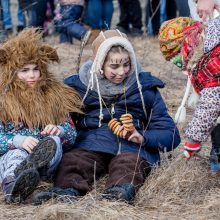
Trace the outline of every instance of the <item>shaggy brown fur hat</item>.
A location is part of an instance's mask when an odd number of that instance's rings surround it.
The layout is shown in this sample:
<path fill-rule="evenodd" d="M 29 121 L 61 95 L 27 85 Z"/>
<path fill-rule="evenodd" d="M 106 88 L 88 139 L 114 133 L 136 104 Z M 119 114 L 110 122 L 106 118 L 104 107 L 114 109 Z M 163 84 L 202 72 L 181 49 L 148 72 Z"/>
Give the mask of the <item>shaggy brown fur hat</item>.
<path fill-rule="evenodd" d="M 48 77 L 47 66 L 48 62 L 54 61 L 58 62 L 59 58 L 57 53 L 55 49 L 49 46 L 42 43 L 42 36 L 39 30 L 35 28 L 28 28 L 23 31 L 19 33 L 19 35 L 8 40 L 4 43 L 0 49 L 0 68 L 1 66 L 0 77 L 4 83 L 8 83 L 12 82 L 16 74 L 15 75 L 16 70 L 21 69 L 24 65 L 29 64 L 37 64 L 41 72 L 41 77 L 46 78 Z"/>
<path fill-rule="evenodd" d="M 81 99 L 77 92 L 57 80 L 53 74 L 48 71 L 47 67 L 49 63 L 54 61 L 58 62 L 59 60 L 56 50 L 50 46 L 43 43 L 42 40 L 42 35 L 38 29 L 34 28 L 28 28 L 19 33 L 19 35 L 8 40 L 0 47 L 0 120 L 4 123 L 11 121 L 17 124 L 22 120 L 29 128 L 38 127 L 42 127 L 48 124 L 58 124 L 63 122 L 69 112 L 77 112 L 82 113 L 80 109 L 81 103 Z M 24 81 L 17 79 L 17 71 L 27 64 L 35 64 L 38 66 L 41 75 L 38 81 L 32 89 Z"/>

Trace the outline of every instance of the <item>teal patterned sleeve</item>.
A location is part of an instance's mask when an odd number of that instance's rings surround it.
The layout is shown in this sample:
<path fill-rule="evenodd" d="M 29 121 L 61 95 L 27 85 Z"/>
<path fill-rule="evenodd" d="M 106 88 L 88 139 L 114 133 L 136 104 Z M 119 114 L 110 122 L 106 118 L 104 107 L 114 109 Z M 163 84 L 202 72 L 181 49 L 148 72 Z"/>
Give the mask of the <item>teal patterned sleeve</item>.
<path fill-rule="evenodd" d="M 6 153 L 11 149 L 15 149 L 14 145 L 13 144 L 13 139 L 14 135 L 13 133 L 9 131 L 10 132 L 5 131 L 5 129 L 4 125 L 0 122 L 0 156 Z"/>
<path fill-rule="evenodd" d="M 69 115 L 68 116 L 65 122 L 58 125 L 58 127 L 59 127 L 61 131 L 61 135 L 60 136 L 62 144 L 65 144 L 70 145 L 74 144 L 75 140 L 77 135 L 75 126 L 72 120 Z"/>

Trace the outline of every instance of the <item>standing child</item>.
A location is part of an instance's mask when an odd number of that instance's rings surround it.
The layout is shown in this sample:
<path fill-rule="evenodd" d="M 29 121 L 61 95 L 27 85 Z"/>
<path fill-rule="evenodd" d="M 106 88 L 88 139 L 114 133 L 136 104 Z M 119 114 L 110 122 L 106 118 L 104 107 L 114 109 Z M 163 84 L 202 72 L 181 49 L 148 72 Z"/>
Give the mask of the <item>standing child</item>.
<path fill-rule="evenodd" d="M 57 16 L 56 21 L 57 29 L 60 34 L 60 43 L 72 43 L 73 38 L 80 40 L 85 36 L 85 37 L 89 38 L 89 31 L 87 32 L 86 28 L 81 24 L 79 22 L 80 18 L 81 18 L 84 6 L 84 0 L 60 0 L 60 11 L 58 15 Z"/>
<path fill-rule="evenodd" d="M 189 158 L 196 152 L 200 150 L 202 142 L 206 141 L 212 130 L 216 126 L 217 119 L 220 115 L 220 79 L 219 81 L 220 73 L 220 43 L 220 17 L 209 21 L 206 29 L 202 22 L 196 22 L 189 18 L 185 17 L 181 17 L 179 18 L 173 19 L 166 22 L 161 26 L 159 38 L 161 50 L 164 56 L 168 60 L 170 60 L 178 66 L 187 71 L 187 73 L 194 89 L 200 96 L 199 101 L 194 113 L 194 116 L 188 126 L 186 132 L 187 140 L 184 147 L 185 149 L 185 155 Z M 212 134 L 216 136 L 218 135 Z"/>
<path fill-rule="evenodd" d="M 144 183 L 145 179 L 149 174 L 152 168 L 158 166 L 160 162 L 160 156 L 159 152 L 164 152 L 171 151 L 176 148 L 180 141 L 179 133 L 172 119 L 167 112 L 166 106 L 157 88 L 164 88 L 164 84 L 157 78 L 148 73 L 143 71 L 138 63 L 132 46 L 124 34 L 116 30 L 109 30 L 100 33 L 93 43 L 93 49 L 94 61 L 87 61 L 81 68 L 78 75 L 73 75 L 65 79 L 65 83 L 78 91 L 83 99 L 85 115 L 77 118 L 78 137 L 74 145 L 74 149 L 64 155 L 55 178 L 55 188 L 50 189 L 51 195 L 58 194 L 75 196 L 84 195 L 93 187 L 94 175 L 97 180 L 102 176 L 108 173 L 109 175 L 105 188 L 106 197 L 110 199 L 121 199 L 127 201 L 133 200 L 137 189 Z"/>
<path fill-rule="evenodd" d="M 44 45 L 41 41 L 41 34 L 34 28 L 24 30 L 17 36 L 6 41 L 0 48 L 0 66 L 1 70 L 0 75 L 1 80 L 0 85 L 0 156 L 0 180 L 5 198 L 7 203 L 24 201 L 27 196 L 31 194 L 37 186 L 42 175 L 48 177 L 52 176 L 58 165 L 62 156 L 62 146 L 73 144 L 75 140 L 76 133 L 74 125 L 68 116 L 68 112 L 79 112 L 80 99 L 78 94 L 73 90 L 56 80 L 53 74 L 48 71 L 48 63 L 59 60 L 58 56 L 55 50 L 48 45 Z"/>
<path fill-rule="evenodd" d="M 198 20 L 200 19 L 205 22 L 209 19 L 212 19 L 218 16 L 219 16 L 220 10 L 220 0 L 208 0 L 210 1 L 202 0 L 196 0 L 197 4 L 195 4 L 195 0 L 188 0 L 188 3 L 190 7 L 191 16 L 194 20 Z M 218 123 L 211 133 L 211 137 L 212 147 L 210 154 L 210 166 L 212 173 L 216 173 L 220 171 L 220 120 Z"/>

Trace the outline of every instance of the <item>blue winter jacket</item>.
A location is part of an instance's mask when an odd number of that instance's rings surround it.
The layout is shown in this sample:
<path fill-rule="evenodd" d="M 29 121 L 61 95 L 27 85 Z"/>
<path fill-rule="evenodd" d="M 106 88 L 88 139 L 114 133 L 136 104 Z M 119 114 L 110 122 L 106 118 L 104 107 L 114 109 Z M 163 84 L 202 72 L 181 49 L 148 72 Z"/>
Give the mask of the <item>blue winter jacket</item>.
<path fill-rule="evenodd" d="M 126 100 L 127 112 L 133 115 L 134 123 L 135 128 L 143 135 L 145 140 L 141 147 L 140 156 L 146 160 L 153 166 L 158 165 L 160 158 L 159 151 L 171 151 L 179 145 L 180 139 L 179 133 L 172 119 L 168 113 L 164 102 L 157 88 L 163 88 L 164 86 L 163 82 L 149 73 L 143 71 L 139 76 L 146 108 L 147 112 L 147 120 L 143 110 L 140 94 L 136 82 L 130 86 L 126 93 Z M 103 112 L 104 116 L 101 127 L 98 126 L 99 122 L 100 106 L 98 98 L 98 94 L 94 91 L 90 91 L 84 102 L 84 108 L 85 115 L 78 116 L 76 124 L 78 135 L 74 147 L 99 152 L 109 153 L 115 155 L 119 152 L 119 147 L 121 147 L 121 152 L 129 152 L 138 153 L 140 145 L 117 137 L 108 127 L 108 123 L 111 119 L 110 113 L 113 107 L 115 112 L 114 117 L 119 119 L 121 115 L 126 113 L 125 102 L 125 98 L 124 94 L 113 98 L 109 100 L 104 99 L 107 109 L 103 103 Z M 79 75 L 72 75 L 63 81 L 68 85 L 76 89 L 80 93 L 81 97 L 84 97 L 87 88 L 80 80 Z M 146 125 L 147 127 L 146 131 L 145 131 Z"/>

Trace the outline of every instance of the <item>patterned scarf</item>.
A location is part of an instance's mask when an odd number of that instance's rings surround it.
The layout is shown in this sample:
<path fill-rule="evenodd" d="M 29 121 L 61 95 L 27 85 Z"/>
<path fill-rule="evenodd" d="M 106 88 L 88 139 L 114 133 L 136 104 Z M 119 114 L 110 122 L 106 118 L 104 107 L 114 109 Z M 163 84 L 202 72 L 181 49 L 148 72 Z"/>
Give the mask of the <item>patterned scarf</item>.
<path fill-rule="evenodd" d="M 162 53 L 166 60 L 169 60 L 179 53 L 181 49 L 184 39 L 183 29 L 192 25 L 195 21 L 188 17 L 181 17 L 173 19 L 167 21 L 163 23 L 160 29 L 158 38 L 160 42 L 160 49 Z"/>

